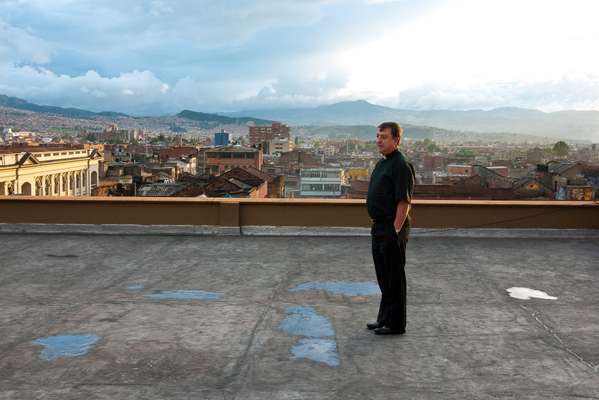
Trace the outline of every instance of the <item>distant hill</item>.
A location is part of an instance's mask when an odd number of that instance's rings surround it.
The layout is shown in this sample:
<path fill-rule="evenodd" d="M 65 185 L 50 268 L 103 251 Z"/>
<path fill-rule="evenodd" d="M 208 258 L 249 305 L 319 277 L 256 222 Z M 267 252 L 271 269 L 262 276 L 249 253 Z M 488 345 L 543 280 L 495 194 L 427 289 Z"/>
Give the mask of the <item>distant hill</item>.
<path fill-rule="evenodd" d="M 316 136 L 332 138 L 356 138 L 368 140 L 374 140 L 376 132 L 376 125 L 335 125 L 333 126 L 300 126 L 292 128 L 292 134 L 303 136 Z M 432 138 L 437 134 L 443 133 L 447 134 L 451 131 L 435 128 L 407 125 L 403 125 L 405 138 L 416 139 Z"/>
<path fill-rule="evenodd" d="M 405 139 L 421 140 L 427 138 L 439 143 L 474 143 L 478 142 L 483 143 L 525 143 L 552 144 L 557 140 L 554 138 L 548 138 L 540 136 L 510 133 L 485 133 L 451 130 L 431 127 L 403 124 Z M 375 140 L 376 125 L 335 125 L 333 126 L 294 126 L 291 131 L 294 136 L 312 136 L 341 139 L 348 138 L 356 138 L 364 140 Z"/>
<path fill-rule="evenodd" d="M 251 122 L 258 126 L 265 125 L 271 125 L 274 121 L 249 117 L 231 117 L 215 114 L 205 113 L 187 110 L 183 110 L 175 116 L 183 118 L 201 122 L 216 123 L 225 125 L 230 124 L 239 125 L 243 125 L 247 124 Z"/>
<path fill-rule="evenodd" d="M 0 95 L 0 106 L 29 111 L 53 114 L 75 118 L 87 118 L 99 116 L 112 117 L 127 117 L 127 115 L 122 113 L 107 111 L 97 113 L 76 108 L 66 108 L 53 106 L 39 105 L 27 102 L 26 100 L 21 99 L 4 95 Z"/>
<path fill-rule="evenodd" d="M 34 112 L 58 115 L 65 117 L 83 119 L 101 117 L 109 119 L 114 118 L 145 118 L 143 117 L 132 117 L 126 114 L 112 111 L 94 112 L 76 108 L 67 108 L 52 106 L 34 104 L 22 99 L 11 97 L 4 95 L 0 95 L 0 107 L 4 107 Z M 274 121 L 263 119 L 243 116 L 241 117 L 230 117 L 217 114 L 202 113 L 189 110 L 183 110 L 175 116 L 181 118 L 201 122 L 207 125 L 245 125 L 251 122 L 257 125 L 269 125 Z"/>
<path fill-rule="evenodd" d="M 396 109 L 372 104 L 363 100 L 338 103 L 311 108 L 260 110 L 225 113 L 206 113 L 184 110 L 174 116 L 150 117 L 131 117 L 126 114 L 112 111 L 96 112 L 74 108 L 67 108 L 34 104 L 18 98 L 0 95 L 0 107 L 60 116 L 74 120 L 70 122 L 62 122 L 64 126 L 82 127 L 101 126 L 106 123 L 118 122 L 119 126 L 136 127 L 144 129 L 170 129 L 175 123 L 183 129 L 197 127 L 208 129 L 217 128 L 221 125 L 235 125 L 242 127 L 252 123 L 259 126 L 269 125 L 275 120 L 291 125 L 299 134 L 316 135 L 328 137 L 352 137 L 369 138 L 374 127 L 383 121 L 397 121 L 404 127 L 408 138 L 433 138 L 445 140 L 464 140 L 471 138 L 484 140 L 516 142 L 549 138 L 581 142 L 588 141 L 599 142 L 599 111 L 563 111 L 547 113 L 541 111 L 517 108 L 500 108 L 492 110 L 470 110 L 466 111 L 438 110 L 418 111 Z M 49 121 L 39 127 L 56 123 Z"/>
<path fill-rule="evenodd" d="M 428 110 L 422 111 L 398 109 L 371 104 L 363 100 L 343 102 L 313 108 L 257 110 L 222 114 L 232 117 L 243 114 L 250 114 L 257 117 L 277 120 L 296 125 L 374 125 L 387 120 L 396 121 L 404 125 L 426 126 L 452 130 L 488 133 L 514 133 L 556 137 L 573 140 L 590 140 L 599 141 L 599 111 L 563 111 L 548 113 L 536 110 L 516 108 L 501 108 L 490 110 L 469 110 L 465 111 L 443 110 Z"/>

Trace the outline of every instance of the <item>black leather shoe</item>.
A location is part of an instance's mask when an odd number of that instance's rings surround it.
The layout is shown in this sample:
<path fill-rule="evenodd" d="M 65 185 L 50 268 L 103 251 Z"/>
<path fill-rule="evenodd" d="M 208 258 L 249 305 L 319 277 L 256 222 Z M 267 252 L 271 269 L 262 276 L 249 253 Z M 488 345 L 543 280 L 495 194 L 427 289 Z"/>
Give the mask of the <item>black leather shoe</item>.
<path fill-rule="evenodd" d="M 366 326 L 368 330 L 373 330 L 382 327 L 383 325 L 378 322 L 370 322 L 372 323 L 367 323 Z"/>
<path fill-rule="evenodd" d="M 398 330 L 390 328 L 386 326 L 382 326 L 374 329 L 374 333 L 378 335 L 398 335 L 405 334 L 405 330 Z"/>

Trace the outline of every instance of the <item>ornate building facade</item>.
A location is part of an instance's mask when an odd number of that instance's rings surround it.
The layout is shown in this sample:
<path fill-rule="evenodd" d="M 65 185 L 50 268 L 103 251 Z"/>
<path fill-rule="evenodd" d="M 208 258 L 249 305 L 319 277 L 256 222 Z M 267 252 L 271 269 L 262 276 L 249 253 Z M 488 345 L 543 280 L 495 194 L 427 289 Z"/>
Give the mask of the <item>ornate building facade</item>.
<path fill-rule="evenodd" d="M 68 147 L 51 147 L 33 146 L 21 148 L 0 148 L 0 195 L 53 196 L 90 196 L 93 188 L 97 187 L 99 180 L 99 163 L 102 159 L 102 155 L 95 149 L 91 149 Z"/>

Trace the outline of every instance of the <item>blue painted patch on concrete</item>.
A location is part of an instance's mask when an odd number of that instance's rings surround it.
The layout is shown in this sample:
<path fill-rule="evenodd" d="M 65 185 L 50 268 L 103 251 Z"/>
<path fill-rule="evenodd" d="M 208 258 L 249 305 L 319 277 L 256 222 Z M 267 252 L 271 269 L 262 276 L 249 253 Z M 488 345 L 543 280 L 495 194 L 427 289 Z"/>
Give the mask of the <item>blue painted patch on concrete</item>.
<path fill-rule="evenodd" d="M 131 284 L 127 286 L 127 290 L 132 291 L 139 291 L 144 289 L 144 285 L 140 284 Z"/>
<path fill-rule="evenodd" d="M 223 293 L 208 292 L 199 290 L 175 290 L 173 291 L 162 291 L 145 295 L 145 297 L 150 299 L 157 300 L 197 300 L 201 301 L 216 300 L 223 298 Z"/>
<path fill-rule="evenodd" d="M 335 340 L 327 339 L 300 339 L 291 349 L 291 359 L 307 359 L 326 364 L 332 367 L 339 367 L 339 359 Z"/>
<path fill-rule="evenodd" d="M 334 294 L 338 294 L 350 296 L 364 296 L 380 294 L 380 291 L 378 285 L 372 282 L 355 282 L 333 281 L 325 281 L 323 282 L 309 282 L 301 284 L 294 288 L 289 289 L 290 292 L 298 292 L 310 290 L 323 290 Z"/>
<path fill-rule="evenodd" d="M 86 354 L 99 339 L 96 335 L 58 335 L 37 339 L 32 342 L 33 344 L 40 345 L 45 347 L 40 354 L 40 358 L 47 361 L 53 361 L 62 357 L 78 357 Z"/>
<path fill-rule="evenodd" d="M 310 307 L 299 306 L 289 307 L 287 309 L 288 316 L 281 323 L 279 328 L 293 336 L 301 336 L 315 338 L 329 337 L 334 336 L 334 329 L 328 319 L 316 313 L 314 309 Z"/>

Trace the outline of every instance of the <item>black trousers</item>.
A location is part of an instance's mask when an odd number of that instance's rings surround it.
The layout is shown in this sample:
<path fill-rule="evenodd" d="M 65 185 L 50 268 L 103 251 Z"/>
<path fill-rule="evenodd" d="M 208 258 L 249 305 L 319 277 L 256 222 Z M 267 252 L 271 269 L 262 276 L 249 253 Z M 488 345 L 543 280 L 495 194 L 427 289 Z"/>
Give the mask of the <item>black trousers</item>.
<path fill-rule="evenodd" d="M 392 329 L 399 330 L 405 330 L 406 324 L 406 287 L 405 264 L 406 259 L 405 255 L 407 238 L 399 238 L 392 225 L 386 223 L 381 226 L 374 225 L 372 231 L 372 252 L 378 284 L 382 294 L 377 320 L 381 324 L 383 324 Z"/>

